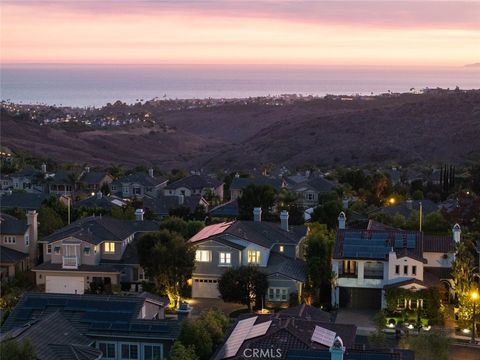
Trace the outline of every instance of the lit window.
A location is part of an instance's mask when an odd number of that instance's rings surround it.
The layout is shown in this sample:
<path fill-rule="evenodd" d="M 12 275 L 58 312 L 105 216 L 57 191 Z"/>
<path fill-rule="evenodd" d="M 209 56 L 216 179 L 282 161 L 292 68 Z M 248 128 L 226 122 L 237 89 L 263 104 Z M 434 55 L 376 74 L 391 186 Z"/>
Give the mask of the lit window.
<path fill-rule="evenodd" d="M 228 265 L 231 264 L 231 253 L 227 253 L 221 252 L 220 255 L 220 264 Z"/>
<path fill-rule="evenodd" d="M 251 264 L 259 264 L 260 262 L 260 251 L 250 250 L 248 250 L 248 263 Z"/>
<path fill-rule="evenodd" d="M 405 264 L 404 269 L 403 271 L 404 275 L 408 275 L 408 265 L 406 265 Z"/>
<path fill-rule="evenodd" d="M 196 253 L 196 261 L 201 262 L 210 262 L 211 260 L 211 252 L 207 250 L 197 250 Z"/>
<path fill-rule="evenodd" d="M 397 265 L 395 267 L 395 274 L 398 275 L 400 274 L 400 267 L 401 266 Z"/>
<path fill-rule="evenodd" d="M 105 253 L 115 253 L 115 243 L 113 242 L 105 242 L 104 245 L 104 249 Z"/>
<path fill-rule="evenodd" d="M 417 270 L 416 266 L 412 266 L 412 275 L 416 275 L 416 270 Z"/>
<path fill-rule="evenodd" d="M 115 354 L 115 344 L 111 343 L 99 343 L 98 346 L 99 346 L 99 350 L 102 352 L 103 356 L 103 358 L 113 359 L 116 357 Z"/>
<path fill-rule="evenodd" d="M 134 344 L 122 344 L 121 347 L 121 358 L 124 359 L 138 359 L 138 346 Z"/>
<path fill-rule="evenodd" d="M 147 360 L 157 360 L 162 359 L 162 346 L 160 345 L 144 345 L 144 359 Z"/>
<path fill-rule="evenodd" d="M 279 251 L 283 253 L 284 251 L 284 247 L 285 246 L 281 245 L 280 244 Z"/>

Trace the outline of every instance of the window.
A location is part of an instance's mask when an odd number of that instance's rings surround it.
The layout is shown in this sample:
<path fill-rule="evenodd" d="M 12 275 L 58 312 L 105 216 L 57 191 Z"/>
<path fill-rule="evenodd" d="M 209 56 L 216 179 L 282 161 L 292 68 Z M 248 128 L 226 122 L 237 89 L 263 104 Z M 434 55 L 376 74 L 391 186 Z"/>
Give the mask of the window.
<path fill-rule="evenodd" d="M 343 265 L 343 275 L 356 275 L 357 273 L 357 265 L 356 261 L 350 260 L 344 260 Z"/>
<path fill-rule="evenodd" d="M 85 255 L 90 255 L 91 251 L 90 247 L 85 247 L 84 250 L 83 249 Z"/>
<path fill-rule="evenodd" d="M 103 354 L 103 358 L 115 358 L 115 344 L 113 343 L 98 343 L 98 347 L 99 349 Z"/>
<path fill-rule="evenodd" d="M 315 199 L 315 197 L 313 193 L 307 193 L 306 196 L 307 200 L 310 200 L 311 201 Z"/>
<path fill-rule="evenodd" d="M 408 265 L 404 265 L 403 272 L 404 275 L 408 275 Z"/>
<path fill-rule="evenodd" d="M 220 252 L 220 264 L 225 265 L 230 265 L 231 263 L 231 253 Z"/>
<path fill-rule="evenodd" d="M 59 246 L 55 246 L 57 247 L 54 247 L 54 254 L 59 255 L 57 254 L 61 254 L 60 253 L 61 248 Z"/>
<path fill-rule="evenodd" d="M 400 274 L 400 265 L 396 265 L 395 268 L 395 274 L 398 275 Z"/>
<path fill-rule="evenodd" d="M 248 250 L 248 263 L 251 264 L 259 264 L 260 262 L 260 251 L 250 250 Z"/>
<path fill-rule="evenodd" d="M 211 252 L 207 250 L 197 250 L 196 253 L 196 261 L 201 262 L 210 262 L 211 260 Z"/>
<path fill-rule="evenodd" d="M 280 244 L 279 251 L 283 253 L 284 251 L 284 247 L 285 246 L 281 245 Z"/>
<path fill-rule="evenodd" d="M 141 188 L 135 187 L 133 189 L 133 194 L 138 195 L 142 194 L 141 193 Z"/>
<path fill-rule="evenodd" d="M 121 347 L 121 358 L 124 359 L 138 359 L 138 345 L 134 344 L 122 344 Z"/>
<path fill-rule="evenodd" d="M 416 275 L 416 266 L 412 266 L 412 275 Z"/>
<path fill-rule="evenodd" d="M 46 246 L 46 254 L 51 254 L 52 250 L 52 245 L 48 244 Z"/>
<path fill-rule="evenodd" d="M 144 345 L 144 359 L 147 360 L 161 360 L 162 358 L 162 345 Z"/>
<path fill-rule="evenodd" d="M 29 236 L 30 235 L 26 234 L 24 240 L 25 238 L 25 245 L 28 246 L 30 242 L 29 240 Z"/>
<path fill-rule="evenodd" d="M 113 242 L 105 242 L 104 245 L 104 249 L 105 253 L 115 253 L 115 243 Z"/>
<path fill-rule="evenodd" d="M 145 191 L 146 189 L 146 192 L 152 192 L 153 188 L 151 187 L 146 187 Z"/>
<path fill-rule="evenodd" d="M 271 301 L 287 301 L 288 289 L 286 288 L 274 288 L 270 287 L 268 291 L 268 299 Z"/>
<path fill-rule="evenodd" d="M 15 244 L 16 242 L 16 237 L 14 236 L 4 236 L 4 243 L 9 244 Z"/>

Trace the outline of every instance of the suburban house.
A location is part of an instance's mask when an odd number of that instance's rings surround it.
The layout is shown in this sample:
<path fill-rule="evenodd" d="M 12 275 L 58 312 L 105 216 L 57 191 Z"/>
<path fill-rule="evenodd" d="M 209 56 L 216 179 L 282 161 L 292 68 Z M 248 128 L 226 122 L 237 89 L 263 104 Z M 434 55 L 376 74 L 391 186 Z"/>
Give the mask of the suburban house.
<path fill-rule="evenodd" d="M 96 209 L 111 210 L 112 208 L 119 207 L 124 207 L 128 204 L 124 201 L 114 196 L 104 196 L 102 192 L 98 191 L 97 193 L 83 200 L 75 201 L 73 205 L 75 209 L 83 208 Z"/>
<path fill-rule="evenodd" d="M 218 197 L 219 201 L 223 201 L 224 194 L 223 193 L 223 182 L 209 176 L 194 174 L 175 181 L 167 185 L 164 190 L 164 195 L 169 196 L 183 196 L 188 197 L 194 195 L 200 195 L 205 196 L 210 194 L 214 196 Z"/>
<path fill-rule="evenodd" d="M 254 221 L 243 221 L 227 222 L 207 226 L 189 240 L 189 241 L 197 246 L 196 255 L 196 266 L 192 278 L 192 297 L 203 298 L 216 298 L 220 296 L 218 289 L 218 282 L 224 271 L 229 268 L 243 266 L 255 266 L 267 274 L 269 285 L 266 300 L 266 306 L 287 306 L 291 296 L 301 297 L 303 285 L 306 280 L 306 264 L 299 259 L 299 248 L 307 233 L 307 228 L 303 226 L 288 226 L 288 212 L 284 211 L 280 214 L 281 224 L 265 222 L 261 222 L 261 208 L 254 208 Z"/>
<path fill-rule="evenodd" d="M 104 216 L 93 216 L 81 219 L 61 229 L 39 241 L 43 248 L 43 263 L 33 269 L 36 275 L 36 285 L 45 285 L 46 293 L 60 293 L 83 294 L 93 283 L 105 286 L 121 285 L 123 289 L 138 291 L 141 284 L 145 279 L 144 273 L 139 265 L 135 244 L 136 237 L 143 233 L 159 230 L 159 224 L 152 221 L 143 220 L 143 210 L 139 209 L 136 212 L 136 220 L 121 220 Z"/>
<path fill-rule="evenodd" d="M 27 211 L 30 210 L 38 210 L 41 206 L 43 202 L 52 196 L 48 194 L 42 193 L 35 194 L 33 193 L 19 192 L 15 192 L 9 191 L 0 196 L 0 208 L 3 210 L 8 209 L 12 209 L 16 208 Z"/>
<path fill-rule="evenodd" d="M 45 186 L 41 180 L 47 176 L 46 172 L 41 171 L 32 168 L 28 168 L 21 171 L 15 173 L 10 176 L 13 190 L 19 190 L 24 191 L 28 193 L 41 193 L 45 191 Z"/>
<path fill-rule="evenodd" d="M 162 360 L 168 358 L 172 344 L 179 335 L 181 322 L 177 320 L 165 320 L 163 313 L 165 305 L 154 296 L 120 296 L 25 293 L 1 328 L 1 342 L 10 341 L 21 341 L 28 338 L 33 346 L 36 358 L 40 360 L 59 360 L 81 359 L 85 360 L 108 359 Z"/>
<path fill-rule="evenodd" d="M 209 203 L 200 195 L 185 196 L 181 195 L 177 196 L 170 196 L 160 195 L 155 198 L 145 198 L 143 204 L 145 209 L 150 210 L 157 218 L 161 219 L 170 215 L 170 211 L 181 208 L 186 208 L 192 215 L 196 210 L 200 208 L 207 212 Z"/>
<path fill-rule="evenodd" d="M 439 210 L 438 205 L 429 199 L 425 199 L 420 201 L 415 201 L 411 199 L 407 199 L 406 201 L 403 201 L 396 204 L 382 207 L 376 210 L 372 211 L 372 214 L 385 214 L 395 216 L 393 215 L 399 214 L 403 216 L 408 220 L 414 213 L 414 211 L 418 213 L 422 210 L 423 217 Z"/>
<path fill-rule="evenodd" d="M 105 184 L 109 185 L 113 182 L 113 177 L 106 172 L 94 171 L 90 171 L 90 167 L 86 166 L 78 181 L 79 188 L 83 191 L 89 193 L 96 193 L 101 190 L 102 186 Z"/>
<path fill-rule="evenodd" d="M 281 179 L 273 178 L 264 176 L 260 176 L 249 178 L 240 177 L 238 172 L 232 180 L 230 187 L 230 199 L 235 200 L 242 196 L 243 189 L 248 186 L 252 184 L 258 186 L 270 186 L 277 190 L 279 190 L 286 186 L 285 181 Z"/>
<path fill-rule="evenodd" d="M 142 198 L 146 196 L 151 197 L 156 197 L 161 194 L 163 189 L 167 184 L 168 180 L 162 177 L 154 176 L 154 170 L 149 168 L 148 173 L 135 173 L 122 178 L 111 183 L 111 190 L 112 194 L 117 194 L 123 198 L 133 198 L 135 197 Z"/>
<path fill-rule="evenodd" d="M 69 196 L 69 197 L 73 195 L 76 189 L 78 182 L 78 176 L 75 172 L 69 171 L 60 170 L 58 171 L 47 179 L 48 189 L 50 194 Z"/>
<path fill-rule="evenodd" d="M 288 189 L 297 195 L 297 205 L 302 208 L 306 209 L 308 208 L 315 207 L 319 204 L 319 200 L 321 195 L 326 194 L 333 190 L 336 186 L 334 183 L 322 177 L 315 177 L 303 182 L 301 182 L 290 186 Z"/>
<path fill-rule="evenodd" d="M 37 215 L 36 211 L 28 211 L 26 220 L 20 220 L 12 216 L 0 213 L 0 238 L 1 242 L 0 249 L 0 266 L 2 279 L 14 277 L 17 273 L 29 270 L 36 264 L 37 258 L 37 250 L 38 230 Z"/>
<path fill-rule="evenodd" d="M 375 229 L 346 229 L 345 225 L 346 219 L 344 212 L 339 215 L 339 228 L 337 233 L 332 262 L 332 270 L 337 276 L 335 289 L 332 293 L 332 306 L 355 308 L 370 308 L 377 309 L 385 307 L 385 290 L 395 287 L 399 287 L 415 291 L 429 287 L 437 287 L 445 297 L 449 296 L 448 286 L 450 269 L 454 258 L 454 244 L 460 241 L 460 228 L 457 224 L 453 229 L 453 236 L 430 236 L 418 231 L 406 231 L 388 228 L 381 229 L 377 224 Z M 422 306 L 421 300 L 413 304 L 405 304 L 402 306 L 413 307 Z"/>
<path fill-rule="evenodd" d="M 2 190 L 2 192 L 5 190 L 13 189 L 13 181 L 10 175 L 6 174 L 0 174 L 0 190 Z"/>
<path fill-rule="evenodd" d="M 236 200 L 231 200 L 223 204 L 221 204 L 209 210 L 208 215 L 212 217 L 229 219 L 233 219 L 238 218 L 239 214 L 238 200 L 234 199 Z"/>

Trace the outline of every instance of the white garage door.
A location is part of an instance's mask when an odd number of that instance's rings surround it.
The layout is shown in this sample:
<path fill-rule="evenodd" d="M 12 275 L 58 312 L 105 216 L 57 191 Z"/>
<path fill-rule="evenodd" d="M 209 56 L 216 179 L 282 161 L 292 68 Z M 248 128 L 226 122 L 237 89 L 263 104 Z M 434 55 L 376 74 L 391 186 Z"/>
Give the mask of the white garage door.
<path fill-rule="evenodd" d="M 84 277 L 52 276 L 46 276 L 46 293 L 55 293 L 78 294 L 84 294 Z"/>
<path fill-rule="evenodd" d="M 192 287 L 192 297 L 197 298 L 217 298 L 221 296 L 218 290 L 218 281 L 219 280 L 215 279 L 193 278 Z"/>

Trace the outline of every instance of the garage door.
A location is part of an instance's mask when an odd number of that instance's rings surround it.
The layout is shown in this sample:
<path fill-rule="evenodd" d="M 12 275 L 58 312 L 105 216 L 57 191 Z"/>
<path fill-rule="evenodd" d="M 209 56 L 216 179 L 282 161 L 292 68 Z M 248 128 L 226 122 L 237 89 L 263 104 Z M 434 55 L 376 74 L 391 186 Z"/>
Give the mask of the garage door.
<path fill-rule="evenodd" d="M 346 308 L 359 309 L 381 309 L 381 303 L 382 289 L 355 288 L 348 288 L 340 287 L 340 307 Z"/>
<path fill-rule="evenodd" d="M 84 277 L 77 277 L 55 276 L 46 276 L 46 293 L 54 293 L 77 294 L 84 294 Z"/>
<path fill-rule="evenodd" d="M 218 280 L 216 279 L 194 278 L 192 284 L 192 297 L 197 298 L 217 298 L 221 296 L 218 290 Z"/>

